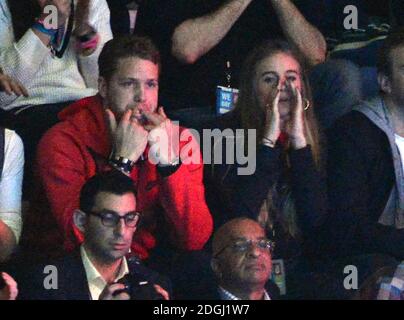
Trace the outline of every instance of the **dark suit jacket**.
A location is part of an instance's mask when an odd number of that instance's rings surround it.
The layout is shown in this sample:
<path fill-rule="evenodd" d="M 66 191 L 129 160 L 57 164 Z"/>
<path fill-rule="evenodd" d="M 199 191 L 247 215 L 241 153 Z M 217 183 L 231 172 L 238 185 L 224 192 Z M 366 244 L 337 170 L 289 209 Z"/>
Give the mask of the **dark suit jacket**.
<path fill-rule="evenodd" d="M 18 276 L 17 280 L 19 289 L 19 299 L 24 300 L 91 300 L 91 297 L 84 267 L 79 250 L 60 259 L 48 264 L 56 267 L 57 273 L 57 289 L 45 289 L 45 284 L 49 283 L 52 273 L 45 273 L 46 264 L 39 265 L 24 273 Z M 148 281 L 150 283 L 158 284 L 168 292 L 172 296 L 170 281 L 152 270 L 142 265 L 139 260 L 133 259 L 128 259 L 128 267 L 131 274 Z"/>
<path fill-rule="evenodd" d="M 205 284 L 198 288 L 194 288 L 189 296 L 189 300 L 221 300 L 221 298 L 218 289 L 218 284 L 212 280 L 210 281 L 206 281 Z M 280 300 L 280 291 L 277 285 L 270 280 L 266 283 L 265 288 L 268 294 L 272 300 Z"/>

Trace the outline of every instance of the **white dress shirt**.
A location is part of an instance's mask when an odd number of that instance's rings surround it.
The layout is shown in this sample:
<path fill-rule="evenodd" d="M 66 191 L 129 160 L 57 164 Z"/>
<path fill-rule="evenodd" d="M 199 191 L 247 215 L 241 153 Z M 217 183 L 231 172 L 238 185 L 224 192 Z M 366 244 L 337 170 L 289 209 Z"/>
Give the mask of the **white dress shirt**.
<path fill-rule="evenodd" d="M 82 245 L 80 249 L 81 256 L 83 263 L 87 279 L 88 285 L 92 300 L 99 300 L 100 295 L 107 285 L 107 283 L 105 280 L 95 267 L 91 261 L 83 245 Z M 125 257 L 123 257 L 118 274 L 115 280 L 116 282 L 130 272 L 129 271 L 127 261 Z"/>
<path fill-rule="evenodd" d="M 236 296 L 230 292 L 223 288 L 219 286 L 219 294 L 221 298 L 221 300 L 244 300 Z M 265 289 L 264 292 L 264 299 L 262 300 L 271 300 L 270 296 L 269 295 Z"/>

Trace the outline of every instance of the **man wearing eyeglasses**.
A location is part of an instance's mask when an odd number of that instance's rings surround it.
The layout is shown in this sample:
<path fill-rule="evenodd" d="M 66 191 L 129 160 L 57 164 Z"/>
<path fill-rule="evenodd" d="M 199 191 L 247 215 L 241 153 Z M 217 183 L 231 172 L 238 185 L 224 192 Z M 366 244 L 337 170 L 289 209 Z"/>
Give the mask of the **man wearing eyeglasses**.
<path fill-rule="evenodd" d="M 274 245 L 272 241 L 268 240 L 262 227 L 254 220 L 247 218 L 237 218 L 230 221 L 220 227 L 213 236 L 213 250 L 211 262 L 211 266 L 217 281 L 217 286 L 211 290 L 206 290 L 201 297 L 198 293 L 196 298 L 219 300 L 268 300 L 277 299 L 279 295 L 279 290 L 277 286 L 269 280 L 271 275 L 272 265 L 271 255 Z"/>
<path fill-rule="evenodd" d="M 64 249 L 70 251 L 83 241 L 82 234 L 72 222 L 73 211 L 78 207 L 78 193 L 84 182 L 97 173 L 115 169 L 130 177 L 137 192 L 138 210 L 144 214 L 145 222 L 135 235 L 131 250 L 142 260 L 153 261 L 164 269 L 171 261 L 160 263 L 159 257 L 170 260 L 179 252 L 201 250 L 212 234 L 212 217 L 206 204 L 203 183 L 203 164 L 201 158 L 187 163 L 187 155 L 200 153 L 186 148 L 191 144 L 199 148 L 189 131 L 173 123 L 158 106 L 159 52 L 148 38 L 128 36 L 113 39 L 104 46 L 99 59 L 99 94 L 78 101 L 59 114 L 61 122 L 49 130 L 42 139 L 38 148 L 37 167 L 40 187 L 44 194 L 38 193 L 38 200 L 32 207 L 39 213 L 30 215 L 32 221 L 26 224 L 31 230 L 25 232 L 32 237 L 24 243 L 34 250 L 58 254 Z M 189 133 L 187 141 L 178 141 L 184 132 Z M 38 236 L 38 230 L 46 230 L 42 236 Z M 161 151 L 154 147 L 159 145 L 161 140 Z M 168 138 L 159 140 L 159 136 Z"/>
<path fill-rule="evenodd" d="M 74 213 L 73 218 L 75 226 L 84 234 L 84 241 L 77 251 L 53 263 L 48 263 L 47 266 L 54 266 L 57 273 L 57 278 L 50 280 L 46 280 L 45 265 L 26 273 L 19 282 L 20 290 L 22 299 L 42 299 L 51 300 L 55 299 L 80 300 L 106 300 L 151 299 L 150 294 L 145 295 L 144 286 L 148 285 L 150 290 L 154 291 L 153 299 L 169 299 L 169 291 L 162 288 L 170 288 L 168 280 L 142 265 L 136 260 L 126 258 L 131 246 L 133 236 L 137 229 L 140 219 L 140 215 L 136 210 L 137 205 L 132 182 L 130 178 L 114 170 L 107 173 L 98 174 L 87 181 L 81 190 L 80 197 L 80 207 Z M 132 290 L 126 287 L 132 285 Z"/>

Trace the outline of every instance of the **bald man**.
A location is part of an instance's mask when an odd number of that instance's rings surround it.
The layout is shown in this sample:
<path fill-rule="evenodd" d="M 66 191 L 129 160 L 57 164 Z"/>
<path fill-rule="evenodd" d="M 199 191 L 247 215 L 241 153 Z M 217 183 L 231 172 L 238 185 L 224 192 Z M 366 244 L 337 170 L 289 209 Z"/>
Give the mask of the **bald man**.
<path fill-rule="evenodd" d="M 277 298 L 279 294 L 279 290 L 275 284 L 270 281 L 272 265 L 271 254 L 274 244 L 266 238 L 265 231 L 256 221 L 246 218 L 238 218 L 229 221 L 218 229 L 213 238 L 213 253 L 211 261 L 211 266 L 217 280 L 218 284 L 216 299 L 225 300 L 269 300 Z M 212 294 L 211 298 L 215 298 Z"/>

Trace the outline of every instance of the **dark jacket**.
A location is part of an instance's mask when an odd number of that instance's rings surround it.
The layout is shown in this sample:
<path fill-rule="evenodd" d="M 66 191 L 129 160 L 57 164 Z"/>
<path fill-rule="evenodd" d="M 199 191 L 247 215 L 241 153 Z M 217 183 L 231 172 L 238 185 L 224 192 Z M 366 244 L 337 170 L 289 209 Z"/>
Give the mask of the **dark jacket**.
<path fill-rule="evenodd" d="M 404 230 L 398 230 L 391 226 L 380 225 L 378 221 L 385 207 L 395 181 L 394 167 L 391 149 L 386 134 L 368 119 L 362 112 L 353 111 L 339 120 L 334 127 L 327 132 L 328 140 L 328 183 L 330 215 L 325 230 L 330 248 L 337 254 L 344 256 L 348 254 L 371 253 L 377 252 L 392 255 L 400 259 L 404 258 Z"/>
<path fill-rule="evenodd" d="M 280 225 L 275 222 L 275 258 L 293 259 L 301 255 L 303 250 L 311 253 L 316 243 L 314 236 L 324 221 L 327 211 L 327 207 L 325 181 L 321 176 L 314 163 L 310 146 L 302 149 L 289 151 L 290 171 L 285 168 L 285 159 L 282 159 L 282 147 L 278 145 L 274 148 L 259 145 L 256 155 L 256 171 L 251 175 L 238 175 L 237 169 L 243 166 L 236 164 L 232 165 L 223 164 L 205 168 L 205 179 L 208 204 L 214 217 L 215 227 L 235 217 L 247 216 L 253 219 L 257 219 L 262 205 L 270 189 L 278 182 L 284 181 L 290 186 L 296 209 L 298 227 L 301 231 L 301 239 L 289 238 L 284 234 Z M 222 117 L 217 124 L 217 128 L 240 128 L 237 122 L 237 115 L 233 113 Z M 225 148 L 223 147 L 223 159 L 225 159 Z"/>
<path fill-rule="evenodd" d="M 91 300 L 91 297 L 84 267 L 79 250 L 76 250 L 75 252 L 55 261 L 54 263 L 44 264 L 35 267 L 23 274 L 18 275 L 17 281 L 19 289 L 19 300 Z M 137 260 L 128 259 L 128 267 L 131 275 L 135 275 L 148 281 L 149 283 L 158 284 L 168 292 L 171 298 L 172 293 L 170 281 L 164 277 L 144 266 Z M 45 289 L 44 285 L 51 274 L 45 267 L 50 265 L 56 267 L 57 273 L 57 289 Z M 137 300 L 142 300 L 142 297 L 137 297 Z"/>
<path fill-rule="evenodd" d="M 84 182 L 97 173 L 111 170 L 107 160 L 111 150 L 111 143 L 100 96 L 97 95 L 79 100 L 59 113 L 60 122 L 49 130 L 42 138 L 38 146 L 37 163 L 36 169 L 40 191 L 26 218 L 26 228 L 23 236 L 28 247 L 40 248 L 45 252 L 60 253 L 62 241 L 65 249 L 70 251 L 83 241 L 83 234 L 75 227 L 72 217 L 74 211 L 79 205 L 79 195 Z M 140 161 L 130 173 L 136 192 L 137 210 L 147 217 L 141 227 L 135 232 L 131 250 L 142 259 L 147 259 L 154 249 L 162 244 L 169 244 L 172 249 L 189 251 L 202 249 L 212 233 L 212 218 L 204 199 L 203 172 L 203 164 L 197 163 L 181 164 L 175 172 L 167 176 L 163 175 L 160 169 L 150 161 Z M 181 148 L 185 147 L 188 142 L 181 142 Z M 147 148 L 143 155 L 149 154 Z"/>
<path fill-rule="evenodd" d="M 218 290 L 219 290 L 217 283 L 212 282 L 210 286 L 206 286 L 204 290 L 200 290 L 200 291 L 192 293 L 190 297 L 190 300 L 221 300 L 221 298 Z M 280 291 L 277 285 L 270 280 L 266 283 L 265 288 L 271 300 L 279 300 L 280 298 Z"/>

